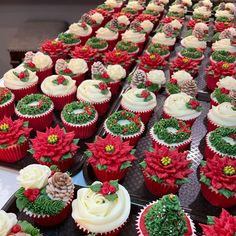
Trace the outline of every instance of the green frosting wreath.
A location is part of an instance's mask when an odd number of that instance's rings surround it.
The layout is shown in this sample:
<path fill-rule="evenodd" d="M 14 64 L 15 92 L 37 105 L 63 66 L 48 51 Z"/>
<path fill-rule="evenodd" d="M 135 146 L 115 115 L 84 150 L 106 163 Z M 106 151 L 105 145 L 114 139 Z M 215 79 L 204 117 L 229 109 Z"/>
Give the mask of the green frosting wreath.
<path fill-rule="evenodd" d="M 159 16 L 159 13 L 157 11 L 151 10 L 145 10 L 141 13 L 144 14 L 155 16 Z"/>
<path fill-rule="evenodd" d="M 215 97 L 218 103 L 229 102 L 231 102 L 232 99 L 230 98 L 229 94 L 227 94 L 221 93 L 221 89 L 219 88 L 217 88 L 214 90 L 213 97 Z"/>
<path fill-rule="evenodd" d="M 108 11 L 113 11 L 113 8 L 108 6 L 109 5 L 103 4 L 101 4 L 97 6 L 97 9 L 102 9 Z"/>
<path fill-rule="evenodd" d="M 188 128 L 185 123 L 186 122 L 181 121 L 177 121 L 177 119 L 173 118 L 169 118 L 171 119 L 162 119 L 158 122 L 155 123 L 153 127 L 153 132 L 158 138 L 159 139 L 166 143 L 170 145 L 176 143 L 180 143 L 185 141 L 190 138 L 191 134 L 191 130 L 189 126 Z M 175 134 L 167 131 L 167 128 L 173 128 L 177 130 L 177 131 Z"/>
<path fill-rule="evenodd" d="M 116 50 L 125 51 L 129 52 L 127 53 L 132 53 L 137 51 L 138 47 L 135 43 L 126 41 L 122 41 L 118 42 L 116 46 Z"/>
<path fill-rule="evenodd" d="M 171 17 L 182 18 L 184 17 L 184 13 L 173 12 L 169 12 L 168 11 L 167 16 Z"/>
<path fill-rule="evenodd" d="M 123 7 L 125 8 L 122 8 L 121 12 L 124 13 L 128 13 L 133 15 L 138 13 L 138 11 L 131 8 Z"/>
<path fill-rule="evenodd" d="M 12 99 L 12 95 L 11 91 L 5 88 L 1 88 L 0 86 L 0 105 L 2 105 L 6 103 Z"/>
<path fill-rule="evenodd" d="M 88 44 L 91 48 L 96 49 L 103 49 L 107 47 L 108 45 L 107 41 L 105 40 L 94 37 L 90 38 L 86 43 L 87 46 Z"/>
<path fill-rule="evenodd" d="M 32 236 L 42 236 L 42 234 L 41 234 L 39 229 L 30 224 L 29 222 L 25 221 L 18 221 L 17 223 L 21 228 L 23 232 Z"/>
<path fill-rule="evenodd" d="M 77 37 L 73 36 L 75 35 L 71 33 L 61 33 L 58 35 L 58 39 L 64 43 L 65 44 L 76 44 L 82 41 Z"/>
<path fill-rule="evenodd" d="M 183 48 L 185 49 L 181 50 L 180 54 L 184 57 L 190 58 L 193 59 L 200 59 L 202 57 L 203 53 L 204 52 L 201 52 L 194 48 Z"/>
<path fill-rule="evenodd" d="M 53 103 L 50 98 L 44 95 L 40 94 L 32 94 L 26 96 L 19 101 L 16 107 L 17 111 L 22 114 L 25 115 L 37 115 L 42 114 L 46 112 L 51 108 Z M 39 104 L 34 106 L 30 106 L 28 105 L 34 102 L 38 102 Z"/>
<path fill-rule="evenodd" d="M 91 103 L 86 102 L 80 102 L 76 101 L 69 104 L 68 104 L 63 108 L 62 113 L 61 113 L 66 122 L 74 124 L 79 125 L 85 124 L 95 119 L 96 113 L 96 111 L 94 107 Z M 74 113 L 75 110 L 79 110 L 81 109 L 85 111 L 82 113 L 77 113 L 79 114 Z"/>
<path fill-rule="evenodd" d="M 202 21 L 209 22 L 209 18 L 201 14 L 195 14 L 193 15 L 192 16 L 193 21 L 194 20 L 198 20 Z"/>
<path fill-rule="evenodd" d="M 223 61 L 229 63 L 234 63 L 236 60 L 236 56 L 234 56 L 230 53 L 222 50 L 220 51 L 216 51 L 212 53 L 212 59 L 218 62 Z"/>
<path fill-rule="evenodd" d="M 131 112 L 123 111 L 124 110 L 116 112 L 114 112 L 110 117 L 109 116 L 105 122 L 108 130 L 115 135 L 132 135 L 137 133 L 140 132 L 141 127 L 142 125 L 140 117 Z M 128 120 L 130 123 L 124 125 L 118 124 L 120 123 L 118 122 L 124 120 Z"/>
<path fill-rule="evenodd" d="M 231 18 L 223 16 L 219 16 L 221 17 L 217 17 L 215 21 L 218 22 L 222 22 L 227 23 L 225 22 L 230 23 L 234 20 L 233 17 Z"/>
<path fill-rule="evenodd" d="M 152 44 L 148 47 L 147 51 L 151 54 L 157 54 L 161 56 L 164 56 L 168 54 L 169 52 L 168 48 L 163 48 L 161 45 L 157 44 Z"/>
<path fill-rule="evenodd" d="M 210 145 L 214 148 L 219 152 L 223 154 L 236 157 L 236 144 L 233 145 L 227 142 L 222 138 L 227 137 L 229 137 L 235 140 L 236 140 L 236 128 L 231 128 L 221 127 L 209 133 L 209 139 Z"/>

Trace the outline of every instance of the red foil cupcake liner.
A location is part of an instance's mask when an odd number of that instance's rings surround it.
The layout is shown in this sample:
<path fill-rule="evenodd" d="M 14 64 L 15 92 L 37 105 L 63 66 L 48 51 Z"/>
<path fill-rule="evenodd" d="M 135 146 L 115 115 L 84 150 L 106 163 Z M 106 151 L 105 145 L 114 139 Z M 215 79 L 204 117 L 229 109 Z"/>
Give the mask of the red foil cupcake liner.
<path fill-rule="evenodd" d="M 96 178 L 102 182 L 104 182 L 112 180 L 122 180 L 125 176 L 128 171 L 129 168 L 123 169 L 125 170 L 114 171 L 100 170 L 95 167 L 97 166 L 92 165 L 93 170 L 96 177 Z"/>
<path fill-rule="evenodd" d="M 217 83 L 219 80 L 219 78 L 216 78 L 212 75 L 207 74 L 206 77 L 207 88 L 212 91 L 215 90 L 216 86 L 217 88 Z"/>
<path fill-rule="evenodd" d="M 29 143 L 27 139 L 24 143 L 20 144 L 16 144 L 3 149 L 1 147 L 0 152 L 0 161 L 11 163 L 15 162 L 22 159 L 27 155 L 27 151 L 29 148 Z"/>
<path fill-rule="evenodd" d="M 121 85 L 121 81 L 116 81 L 118 82 L 113 82 L 107 83 L 108 87 L 109 87 L 112 94 L 113 95 L 117 94 L 118 92 L 119 94 L 119 90 Z"/>
<path fill-rule="evenodd" d="M 175 194 L 179 191 L 180 187 L 181 186 L 175 185 L 170 185 L 161 183 L 161 184 L 158 183 L 150 179 L 148 175 L 144 172 L 143 172 L 145 184 L 147 188 L 150 192 L 156 196 L 161 197 L 168 194 Z"/>
<path fill-rule="evenodd" d="M 77 87 L 84 81 L 85 75 L 86 74 L 79 74 L 81 75 L 77 75 L 72 77 L 71 78 L 76 81 L 76 85 Z"/>
<path fill-rule="evenodd" d="M 10 89 L 13 94 L 14 92 L 15 97 L 15 101 L 18 101 L 27 95 L 37 93 L 37 83 L 35 83 L 25 88 L 20 89 L 16 90 Z"/>
<path fill-rule="evenodd" d="M 53 66 L 52 66 L 49 68 L 41 71 L 37 71 L 36 74 L 38 77 L 38 84 L 41 84 L 44 80 L 46 77 L 53 75 Z"/>
<path fill-rule="evenodd" d="M 212 190 L 206 185 L 202 183 L 201 184 L 201 190 L 202 194 L 206 200 L 212 204 L 214 206 L 220 207 L 223 208 L 228 208 L 236 205 L 236 198 L 235 196 L 227 198 L 223 195 Z"/>
<path fill-rule="evenodd" d="M 12 98 L 6 103 L 2 105 L 0 105 L 0 120 L 4 118 L 4 116 L 9 117 L 11 117 L 14 113 L 15 107 L 14 102 L 15 98 L 14 94 L 12 94 Z"/>
<path fill-rule="evenodd" d="M 86 36 L 79 36 L 79 37 L 81 41 L 81 45 L 83 45 L 87 42 L 90 37 L 92 37 L 92 33 Z"/>
<path fill-rule="evenodd" d="M 214 123 L 208 118 L 207 119 L 207 128 L 208 132 L 210 132 L 220 127 L 221 126 L 217 125 Z"/>
<path fill-rule="evenodd" d="M 210 101 L 211 107 L 214 106 L 218 106 L 219 104 L 219 103 L 215 101 L 211 98 Z"/>
<path fill-rule="evenodd" d="M 29 123 L 29 127 L 35 129 L 33 130 L 37 130 L 41 131 L 46 129 L 46 127 L 49 127 L 52 122 L 53 118 L 53 114 L 54 106 L 52 106 L 48 111 L 42 114 L 33 116 L 27 116 L 23 115 L 20 113 L 15 109 L 15 112 L 17 116 L 25 121 L 28 121 Z"/>
<path fill-rule="evenodd" d="M 118 39 L 119 38 L 111 40 L 106 40 L 108 44 L 108 50 L 107 48 L 108 51 L 112 51 L 115 47 L 117 43 Z"/>
<path fill-rule="evenodd" d="M 96 130 L 97 120 L 98 120 L 98 116 L 96 113 L 95 119 L 90 122 L 90 123 L 83 125 L 76 125 L 66 122 L 62 115 L 61 114 L 61 119 L 66 130 L 68 132 L 74 131 L 75 135 L 75 138 L 85 139 L 93 136 Z"/>

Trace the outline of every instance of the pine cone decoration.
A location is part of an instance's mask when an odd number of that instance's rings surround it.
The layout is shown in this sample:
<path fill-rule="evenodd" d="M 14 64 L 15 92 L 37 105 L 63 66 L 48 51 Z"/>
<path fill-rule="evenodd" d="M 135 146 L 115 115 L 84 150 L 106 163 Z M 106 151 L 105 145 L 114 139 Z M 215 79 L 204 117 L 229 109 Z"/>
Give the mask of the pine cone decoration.
<path fill-rule="evenodd" d="M 220 3 L 217 10 L 225 10 L 225 3 L 223 2 L 224 3 Z"/>
<path fill-rule="evenodd" d="M 236 104 L 236 90 L 231 90 L 229 94 L 230 98 L 232 99 L 232 103 L 235 104 Z"/>
<path fill-rule="evenodd" d="M 64 71 L 67 67 L 67 64 L 65 60 L 63 59 L 58 59 L 56 62 L 55 66 L 55 70 L 58 75 L 60 71 Z"/>
<path fill-rule="evenodd" d="M 174 32 L 174 29 L 172 25 L 170 24 L 165 24 L 162 29 L 163 33 L 167 35 L 167 37 L 172 37 Z"/>
<path fill-rule="evenodd" d="M 25 56 L 24 61 L 25 63 L 29 63 L 32 62 L 32 58 L 33 58 L 35 54 L 31 51 L 30 51 L 26 53 Z"/>
<path fill-rule="evenodd" d="M 92 73 L 92 75 L 97 74 L 102 74 L 107 72 L 106 68 L 105 67 L 102 63 L 103 62 L 98 61 L 96 62 L 94 62 L 91 69 Z"/>
<path fill-rule="evenodd" d="M 132 84 L 135 88 L 136 87 L 141 84 L 145 83 L 146 79 L 146 75 L 144 71 L 139 69 L 135 71 L 131 79 L 131 86 Z"/>
<path fill-rule="evenodd" d="M 81 18 L 81 22 L 86 23 L 88 23 L 92 20 L 89 14 L 87 13 L 86 13 L 82 15 Z"/>
<path fill-rule="evenodd" d="M 220 39 L 231 39 L 232 37 L 232 33 L 230 29 L 225 29 L 224 31 L 220 33 L 219 38 Z"/>
<path fill-rule="evenodd" d="M 193 34 L 196 38 L 200 39 L 204 38 L 205 34 L 203 30 L 198 28 L 197 28 L 193 30 Z"/>
<path fill-rule="evenodd" d="M 198 92 L 198 88 L 195 81 L 193 80 L 188 80 L 184 82 L 180 85 L 180 88 L 181 92 L 185 93 L 193 97 L 197 97 L 196 96 Z"/>
<path fill-rule="evenodd" d="M 46 191 L 49 197 L 54 200 L 60 200 L 66 203 L 73 197 L 74 191 L 74 185 L 73 185 L 71 177 L 66 173 L 64 173 L 56 172 L 50 179 L 49 177 L 47 188 L 46 186 Z"/>
<path fill-rule="evenodd" d="M 116 31 L 118 30 L 119 24 L 118 20 L 119 19 L 115 18 L 111 20 L 110 29 Z"/>

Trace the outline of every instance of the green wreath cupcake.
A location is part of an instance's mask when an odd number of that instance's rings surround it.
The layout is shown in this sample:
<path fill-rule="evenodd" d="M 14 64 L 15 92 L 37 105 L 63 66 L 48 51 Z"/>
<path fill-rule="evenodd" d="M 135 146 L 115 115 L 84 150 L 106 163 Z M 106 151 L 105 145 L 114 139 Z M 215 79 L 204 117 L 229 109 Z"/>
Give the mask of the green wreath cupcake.
<path fill-rule="evenodd" d="M 1 221 L 0 228 L 0 235 L 3 236 L 42 236 L 39 229 L 30 224 L 29 222 L 25 221 L 17 220 L 17 216 L 13 213 L 8 213 L 3 210 L 0 210 L 0 223 Z"/>
<path fill-rule="evenodd" d="M 91 103 L 85 102 L 73 102 L 71 103 L 66 105 L 62 111 L 61 114 L 61 119 L 63 123 L 64 126 L 68 132 L 70 131 L 74 131 L 75 135 L 75 137 L 83 139 L 88 138 L 92 136 L 96 130 L 96 126 L 98 117 L 98 114 L 95 108 Z"/>
<path fill-rule="evenodd" d="M 74 186 L 71 177 L 67 173 L 63 173 L 55 171 L 51 171 L 49 167 L 42 165 L 36 164 L 32 164 L 20 170 L 19 175 L 17 178 L 20 184 L 19 190 L 15 193 L 16 199 L 16 205 L 19 210 L 24 212 L 28 216 L 36 223 L 41 226 L 51 226 L 59 224 L 63 221 L 70 215 L 71 209 L 71 204 L 73 199 L 74 193 Z"/>
<path fill-rule="evenodd" d="M 40 94 L 33 94 L 26 96 L 19 101 L 15 109 L 15 112 L 18 117 L 24 120 L 29 122 L 29 127 L 30 127 L 36 130 L 43 130 L 47 127 L 49 127 L 52 121 L 53 115 L 54 105 L 50 98 L 44 95 Z"/>
<path fill-rule="evenodd" d="M 139 48 L 137 44 L 132 42 L 126 41 L 121 40 L 121 41 L 118 42 L 115 48 L 115 50 L 124 51 L 129 52 L 127 53 L 133 56 L 137 56 L 137 55 L 139 52 Z"/>
<path fill-rule="evenodd" d="M 58 36 L 58 38 L 64 45 L 69 51 L 73 49 L 74 49 L 75 46 L 79 46 L 81 43 L 81 41 L 79 37 L 71 33 L 63 32 L 65 33 L 60 33 Z"/>
<path fill-rule="evenodd" d="M 236 128 L 232 128 L 220 127 L 211 132 L 208 133 L 206 137 L 205 156 L 206 159 L 210 158 L 211 159 L 216 154 L 221 157 L 226 157 L 234 159 L 236 158 Z"/>
<path fill-rule="evenodd" d="M 10 90 L 4 87 L 0 87 L 0 119 L 1 119 L 5 116 L 10 117 L 14 114 L 14 110 L 15 106 L 14 104 L 15 96 Z"/>
<path fill-rule="evenodd" d="M 184 58 L 188 58 L 194 61 L 201 63 L 201 62 L 204 58 L 204 54 L 203 54 L 202 50 L 200 50 L 196 48 L 183 48 L 178 54 L 179 57 Z"/>
<path fill-rule="evenodd" d="M 147 49 L 147 53 L 150 54 L 157 54 L 164 58 L 165 60 L 169 60 L 168 59 L 170 55 L 170 52 L 169 47 L 164 45 L 151 43 L 149 47 Z"/>
<path fill-rule="evenodd" d="M 128 140 L 132 146 L 136 145 L 138 141 L 143 133 L 145 128 L 143 123 L 140 118 L 139 115 L 135 115 L 134 113 L 125 111 L 121 111 L 115 112 L 105 120 L 104 125 L 105 130 L 107 134 L 111 134 L 113 136 L 120 136 L 124 141 Z"/>
<path fill-rule="evenodd" d="M 106 40 L 95 37 L 93 37 L 89 39 L 88 40 L 86 43 L 86 45 L 90 46 L 91 48 L 96 49 L 100 52 L 104 52 L 107 51 L 108 47 L 108 44 Z"/>
<path fill-rule="evenodd" d="M 236 55 L 233 54 L 229 52 L 222 50 L 218 51 L 214 51 L 211 56 L 210 58 L 210 62 L 212 63 L 223 62 L 231 64 L 236 62 Z"/>
<path fill-rule="evenodd" d="M 192 139 L 191 134 L 191 128 L 186 123 L 182 121 L 178 121 L 178 120 L 174 118 L 169 118 L 171 119 L 162 119 L 158 122 L 156 122 L 150 131 L 150 135 L 154 146 L 156 144 L 160 147 L 165 146 L 169 148 L 172 148 L 177 149 L 180 151 L 184 151 L 189 148 Z"/>

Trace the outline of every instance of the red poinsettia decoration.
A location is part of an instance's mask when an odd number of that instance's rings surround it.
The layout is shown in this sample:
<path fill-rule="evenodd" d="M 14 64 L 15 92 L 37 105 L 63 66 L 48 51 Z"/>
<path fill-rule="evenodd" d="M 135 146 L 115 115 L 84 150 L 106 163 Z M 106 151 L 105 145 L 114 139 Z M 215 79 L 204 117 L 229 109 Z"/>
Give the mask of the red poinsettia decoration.
<path fill-rule="evenodd" d="M 226 158 L 219 158 L 216 154 L 212 159 L 208 159 L 206 165 L 201 167 L 201 174 L 202 174 L 210 180 L 210 183 L 213 188 L 217 190 L 226 189 L 231 191 L 235 193 L 236 191 L 236 160 L 225 157 Z"/>
<path fill-rule="evenodd" d="M 91 153 L 91 155 L 88 160 L 88 162 L 94 166 L 98 167 L 96 168 L 102 167 L 109 171 L 117 171 L 123 168 L 130 166 L 131 162 L 135 160 L 136 160 L 135 156 L 131 154 L 133 146 L 129 146 L 129 142 L 123 142 L 119 136 L 114 137 L 110 135 L 107 135 L 104 139 L 100 137 L 97 137 L 96 142 L 87 144 Z"/>
<path fill-rule="evenodd" d="M 14 145 L 18 143 L 21 137 L 25 137 L 26 140 L 28 138 L 30 134 L 31 128 L 28 128 L 28 124 L 24 123 L 25 122 L 21 119 L 15 120 L 14 122 L 11 118 L 5 117 L 0 121 L 0 145 L 7 146 L 5 147 L 9 146 Z"/>
<path fill-rule="evenodd" d="M 48 40 L 44 42 L 41 46 L 41 51 L 46 54 L 50 55 L 55 56 L 68 53 L 68 48 L 65 46 L 64 45 L 61 41 L 53 40 Z"/>
<path fill-rule="evenodd" d="M 152 151 L 145 151 L 145 159 L 143 163 L 140 164 L 144 167 L 144 174 L 152 178 L 158 177 L 157 178 L 164 183 L 172 185 L 181 184 L 185 181 L 189 174 L 193 172 L 194 171 L 190 168 L 191 162 L 191 161 L 187 159 L 188 152 L 178 152 L 178 150 L 173 150 L 166 148 L 168 147 L 163 147 L 159 148 L 156 144 L 154 148 Z"/>
<path fill-rule="evenodd" d="M 90 61 L 94 61 L 99 58 L 99 55 L 97 50 L 90 47 L 91 46 L 86 45 L 84 46 L 76 46 L 72 52 L 71 51 L 71 56 L 74 58 L 79 58 L 83 59 L 88 62 Z"/>
<path fill-rule="evenodd" d="M 234 76 L 236 73 L 236 69 L 234 64 L 230 64 L 222 61 L 214 63 L 212 63 L 206 70 L 208 75 L 214 76 L 217 79 L 222 78 L 226 76 Z"/>
<path fill-rule="evenodd" d="M 168 64 L 167 63 L 160 55 L 156 54 L 148 54 L 146 52 L 143 56 L 139 57 L 140 65 L 139 63 L 139 68 L 145 71 L 155 69 L 163 69 L 164 66 Z"/>
<path fill-rule="evenodd" d="M 217 217 L 208 217 L 209 224 L 208 225 L 200 224 L 201 227 L 205 236 L 228 236 L 234 236 L 236 231 L 236 217 L 231 215 L 224 209 L 223 208 L 219 218 Z"/>
<path fill-rule="evenodd" d="M 105 57 L 103 59 L 104 64 L 109 65 L 114 65 L 118 64 L 124 67 L 131 64 L 132 62 L 132 57 L 127 53 L 129 52 L 117 50 L 112 50 L 114 51 L 107 52 L 105 53 Z"/>
<path fill-rule="evenodd" d="M 47 128 L 45 133 L 37 131 L 37 135 L 36 138 L 31 140 L 32 142 L 32 148 L 30 152 L 33 153 L 33 156 L 37 161 L 42 162 L 50 162 L 50 163 L 62 161 L 73 157 L 73 156 L 76 152 L 78 148 L 77 143 L 79 141 L 74 139 L 74 132 L 69 132 L 67 133 L 57 125 L 55 128 Z"/>
<path fill-rule="evenodd" d="M 137 16 L 136 19 L 137 21 L 142 22 L 146 20 L 148 20 L 152 22 L 156 22 L 156 17 L 152 15 L 146 14 L 141 14 Z"/>
<path fill-rule="evenodd" d="M 191 74 L 192 74 L 197 72 L 199 68 L 199 64 L 198 62 L 186 57 L 177 57 L 175 60 L 171 61 L 170 69 L 174 71 L 185 70 L 185 71 L 190 73 Z"/>
<path fill-rule="evenodd" d="M 234 24 L 233 23 L 223 22 L 216 22 L 214 26 L 214 29 L 218 32 L 222 32 L 226 29 L 231 28 L 229 27 L 234 27 Z"/>
<path fill-rule="evenodd" d="M 120 12 L 113 14 L 113 18 L 118 18 L 120 16 L 125 16 L 130 19 L 132 16 L 130 13 L 124 12 Z"/>

